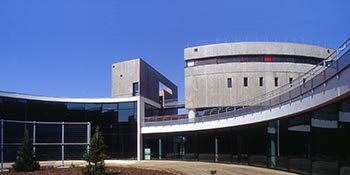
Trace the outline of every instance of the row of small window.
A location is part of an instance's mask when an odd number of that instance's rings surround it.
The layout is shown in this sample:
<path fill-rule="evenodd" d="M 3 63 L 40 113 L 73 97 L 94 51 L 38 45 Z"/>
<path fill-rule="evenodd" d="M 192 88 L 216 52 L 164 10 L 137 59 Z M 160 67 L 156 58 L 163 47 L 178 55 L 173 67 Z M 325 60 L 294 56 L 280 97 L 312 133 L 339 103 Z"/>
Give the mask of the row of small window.
<path fill-rule="evenodd" d="M 236 56 L 216 57 L 209 58 L 194 60 L 190 60 L 186 61 L 187 67 L 205 65 L 214 64 L 218 64 L 234 62 L 288 62 L 299 63 L 316 64 L 320 63 L 321 59 L 317 58 L 310 57 L 296 56 L 285 56 L 279 55 L 281 56 L 261 55 L 250 55 L 246 56 Z"/>
<path fill-rule="evenodd" d="M 232 88 L 232 78 L 227 78 L 227 86 L 228 88 Z M 244 77 L 243 80 L 243 85 L 244 87 L 248 87 L 248 77 Z M 259 77 L 259 86 L 262 87 L 264 86 L 264 79 L 263 77 Z M 279 81 L 278 77 L 275 77 L 274 79 L 274 83 L 275 87 L 278 87 L 279 83 L 278 81 Z M 290 85 L 292 85 L 293 78 L 291 77 L 290 76 L 289 81 Z"/>

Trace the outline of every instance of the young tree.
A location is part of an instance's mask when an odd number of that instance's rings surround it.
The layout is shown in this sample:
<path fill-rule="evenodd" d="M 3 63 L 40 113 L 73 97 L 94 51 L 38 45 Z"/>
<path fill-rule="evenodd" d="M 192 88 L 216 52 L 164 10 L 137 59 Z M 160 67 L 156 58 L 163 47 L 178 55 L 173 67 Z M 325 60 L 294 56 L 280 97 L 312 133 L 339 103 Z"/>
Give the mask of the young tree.
<path fill-rule="evenodd" d="M 17 156 L 15 162 L 12 166 L 13 169 L 18 172 L 27 172 L 32 171 L 39 170 L 40 166 L 38 162 L 35 159 L 33 151 L 33 147 L 28 135 L 28 131 L 26 129 L 25 134 L 22 140 L 22 145 L 20 149 L 17 153 Z"/>
<path fill-rule="evenodd" d="M 104 162 L 104 160 L 108 158 L 106 148 L 107 148 L 105 144 L 104 143 L 104 139 L 99 130 L 99 127 L 97 126 L 94 134 L 92 137 L 89 150 L 83 155 L 83 160 L 87 161 L 88 165 L 82 169 L 82 174 L 85 175 L 105 175 L 107 174 L 106 169 Z"/>

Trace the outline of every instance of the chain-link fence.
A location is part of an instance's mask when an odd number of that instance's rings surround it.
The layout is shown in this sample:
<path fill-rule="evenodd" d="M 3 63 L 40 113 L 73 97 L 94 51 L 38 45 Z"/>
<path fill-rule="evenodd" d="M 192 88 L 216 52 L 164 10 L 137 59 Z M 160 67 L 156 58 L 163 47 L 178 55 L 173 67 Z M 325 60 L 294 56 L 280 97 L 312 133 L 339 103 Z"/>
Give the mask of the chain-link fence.
<path fill-rule="evenodd" d="M 91 126 L 89 122 L 47 122 L 23 121 L 5 120 L 1 119 L 1 134 L 0 138 L 1 152 L 1 169 L 3 169 L 4 162 L 14 162 L 16 158 L 17 152 L 22 144 L 22 139 L 26 129 L 28 132 L 29 137 L 33 145 L 33 149 L 36 159 L 42 161 L 61 160 L 63 166 L 65 160 L 81 160 L 83 154 L 90 144 Z"/>

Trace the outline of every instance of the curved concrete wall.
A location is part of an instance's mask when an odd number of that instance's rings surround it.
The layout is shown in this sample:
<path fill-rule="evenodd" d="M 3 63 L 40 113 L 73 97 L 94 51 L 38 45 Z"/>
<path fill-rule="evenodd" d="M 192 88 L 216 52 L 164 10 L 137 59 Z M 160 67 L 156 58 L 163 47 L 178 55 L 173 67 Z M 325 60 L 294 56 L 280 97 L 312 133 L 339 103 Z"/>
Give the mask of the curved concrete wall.
<path fill-rule="evenodd" d="M 190 67 L 185 69 L 185 105 L 186 109 L 225 106 L 233 106 L 238 103 L 247 100 L 275 89 L 285 84 L 289 83 L 289 78 L 295 79 L 314 66 L 307 64 L 283 63 L 276 63 L 270 64 L 255 62 L 251 62 L 249 63 L 231 63 Z M 228 87 L 227 78 L 231 78 L 232 82 L 232 88 Z M 244 87 L 244 78 L 247 78 L 248 86 Z M 278 77 L 278 87 L 275 86 L 275 78 Z M 260 76 L 263 80 L 263 84 L 260 87 Z"/>
<path fill-rule="evenodd" d="M 288 62 L 228 62 L 230 63 L 209 64 L 205 65 L 191 66 L 185 68 L 185 107 L 191 110 L 195 109 L 216 107 L 225 106 L 236 106 L 238 102 L 244 101 L 273 90 L 285 84 L 289 83 L 290 79 L 295 79 L 313 67 L 313 64 Z M 202 46 L 185 49 L 185 60 L 197 60 L 212 57 L 247 55 L 269 55 L 273 56 L 280 55 L 297 56 L 299 57 L 323 59 L 327 58 L 335 50 L 322 47 L 303 44 L 272 42 L 244 42 L 240 43 L 231 43 L 211 45 Z M 248 86 L 243 86 L 244 78 L 247 78 Z M 232 87 L 228 87 L 228 79 L 232 79 Z M 260 87 L 260 76 L 263 80 L 263 85 Z M 278 79 L 277 86 L 275 86 L 275 78 Z"/>
<path fill-rule="evenodd" d="M 211 57 L 223 56 L 244 55 L 281 55 L 300 56 L 320 58 L 324 58 L 334 51 L 333 49 L 318 46 L 303 44 L 292 43 L 282 42 L 239 42 L 235 43 L 228 43 L 208 45 L 195 47 L 185 48 L 184 54 L 185 60 L 190 60 L 206 58 Z"/>

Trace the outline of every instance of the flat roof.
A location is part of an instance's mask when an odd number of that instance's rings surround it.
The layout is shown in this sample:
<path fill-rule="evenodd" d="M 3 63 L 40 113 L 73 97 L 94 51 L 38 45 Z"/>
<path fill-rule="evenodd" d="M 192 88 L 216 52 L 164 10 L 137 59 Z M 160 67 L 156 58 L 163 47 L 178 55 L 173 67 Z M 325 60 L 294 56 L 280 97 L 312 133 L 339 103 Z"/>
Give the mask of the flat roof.
<path fill-rule="evenodd" d="M 20 99 L 33 100 L 43 101 L 56 102 L 62 102 L 81 103 L 108 103 L 125 102 L 136 101 L 138 100 L 138 96 L 132 97 L 111 98 L 80 98 L 64 97 L 60 97 L 46 96 L 38 95 L 26 94 L 22 93 L 10 92 L 0 91 L 0 97 L 16 98 Z"/>
<path fill-rule="evenodd" d="M 192 60 L 208 58 L 212 57 L 225 56 L 253 55 L 278 55 L 301 56 L 319 58 L 324 59 L 328 57 L 334 50 L 334 49 L 318 46 L 306 44 L 293 43 L 285 42 L 236 42 L 232 43 L 228 43 L 214 44 L 192 47 L 186 48 L 184 50 L 184 60 Z"/>

